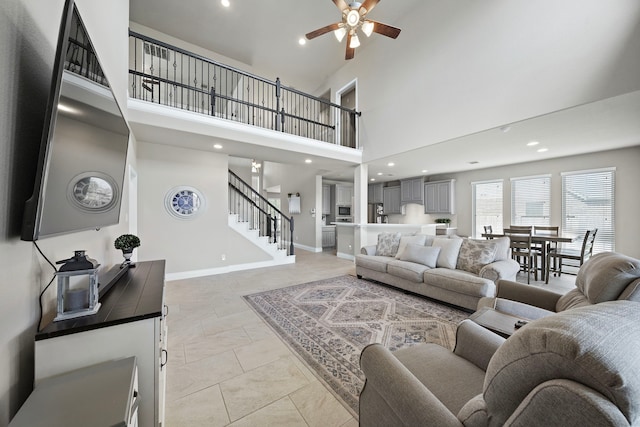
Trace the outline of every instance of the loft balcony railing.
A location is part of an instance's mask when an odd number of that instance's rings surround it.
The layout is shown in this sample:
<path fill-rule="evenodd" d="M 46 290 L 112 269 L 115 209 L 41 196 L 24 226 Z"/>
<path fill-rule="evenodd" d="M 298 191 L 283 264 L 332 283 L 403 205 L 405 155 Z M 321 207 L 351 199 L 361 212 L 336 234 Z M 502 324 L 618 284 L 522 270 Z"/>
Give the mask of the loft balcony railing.
<path fill-rule="evenodd" d="M 130 96 L 134 98 L 269 129 L 357 149 L 355 126 L 360 113 L 333 103 L 326 99 L 313 96 L 283 85 L 278 77 L 274 82 L 170 45 L 135 32 L 129 31 L 130 67 L 129 74 Z"/>

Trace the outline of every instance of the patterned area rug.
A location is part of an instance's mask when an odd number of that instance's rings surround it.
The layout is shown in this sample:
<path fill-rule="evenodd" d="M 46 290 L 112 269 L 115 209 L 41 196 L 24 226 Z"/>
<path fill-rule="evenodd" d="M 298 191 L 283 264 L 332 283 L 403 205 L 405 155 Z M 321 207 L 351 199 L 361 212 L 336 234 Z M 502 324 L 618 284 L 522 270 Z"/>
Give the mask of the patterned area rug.
<path fill-rule="evenodd" d="M 452 350 L 455 343 L 455 330 L 458 323 L 470 314 L 387 286 L 345 275 L 337 277 L 249 295 L 244 297 L 255 310 L 276 332 L 330 387 L 345 403 L 357 417 L 358 397 L 365 378 L 359 368 L 359 358 L 362 348 L 371 343 L 381 343 L 391 350 L 422 343 L 437 343 Z"/>

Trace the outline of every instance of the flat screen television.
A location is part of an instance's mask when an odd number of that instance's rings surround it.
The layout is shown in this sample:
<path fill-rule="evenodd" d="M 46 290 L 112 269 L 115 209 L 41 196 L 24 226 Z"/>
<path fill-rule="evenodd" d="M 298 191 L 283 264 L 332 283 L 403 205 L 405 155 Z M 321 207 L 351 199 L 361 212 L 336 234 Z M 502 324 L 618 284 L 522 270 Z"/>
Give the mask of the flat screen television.
<path fill-rule="evenodd" d="M 27 241 L 85 230 L 95 229 L 119 223 L 129 135 L 129 129 L 101 67 L 79 13 L 72 0 L 66 0 L 63 11 L 41 141 L 33 193 L 25 203 L 22 226 L 21 239 Z"/>

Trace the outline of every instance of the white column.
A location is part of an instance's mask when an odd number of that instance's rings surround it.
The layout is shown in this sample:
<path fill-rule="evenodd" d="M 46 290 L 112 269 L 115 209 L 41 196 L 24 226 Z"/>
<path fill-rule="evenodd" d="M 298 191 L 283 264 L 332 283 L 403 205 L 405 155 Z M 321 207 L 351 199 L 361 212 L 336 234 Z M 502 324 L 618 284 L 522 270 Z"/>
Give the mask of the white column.
<path fill-rule="evenodd" d="M 368 165 L 362 164 L 355 168 L 354 173 L 354 205 L 353 207 L 354 223 L 363 225 L 368 223 L 367 222 L 368 177 Z M 359 253 L 360 249 L 364 244 L 363 240 L 365 236 L 362 235 L 360 226 L 356 226 L 354 229 L 354 255 Z"/>

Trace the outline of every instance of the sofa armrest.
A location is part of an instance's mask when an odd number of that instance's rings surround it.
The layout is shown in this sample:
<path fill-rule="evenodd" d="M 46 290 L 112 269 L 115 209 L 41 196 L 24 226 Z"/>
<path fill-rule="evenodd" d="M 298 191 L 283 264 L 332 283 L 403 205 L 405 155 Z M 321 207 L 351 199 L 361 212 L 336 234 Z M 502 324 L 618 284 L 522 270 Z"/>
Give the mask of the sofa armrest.
<path fill-rule="evenodd" d="M 377 245 L 369 245 L 361 248 L 361 254 L 368 255 L 376 255 L 376 251 Z"/>
<path fill-rule="evenodd" d="M 511 280 L 515 280 L 517 274 L 520 269 L 520 265 L 514 260 L 509 259 L 503 260 L 495 261 L 482 267 L 479 273 L 479 276 L 496 282 L 503 279 Z"/>
<path fill-rule="evenodd" d="M 497 298 L 514 301 L 530 305 L 550 311 L 555 312 L 557 303 L 562 294 L 538 287 L 531 286 L 513 281 L 505 280 L 501 280 L 497 282 Z"/>
<path fill-rule="evenodd" d="M 367 393 L 367 388 L 372 388 L 400 420 L 404 426 L 434 425 L 441 426 L 463 426 L 455 414 L 451 413 L 437 397 L 426 387 L 386 348 L 379 344 L 371 344 L 362 351 L 360 359 L 360 366 L 366 377 L 366 383 L 361 395 L 360 410 L 360 423 L 366 424 L 367 413 L 363 415 L 362 411 L 367 411 L 366 403 L 363 399 Z"/>
<path fill-rule="evenodd" d="M 464 319 L 458 326 L 456 333 L 456 343 L 454 351 L 455 354 L 469 361 L 481 369 L 486 371 L 489 361 L 498 348 L 506 339 L 468 319 Z"/>

